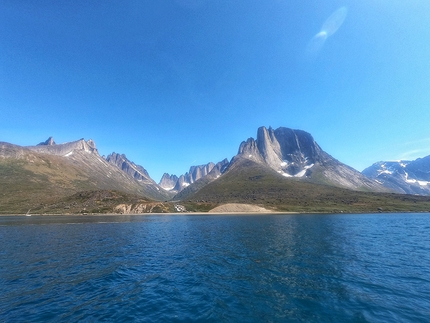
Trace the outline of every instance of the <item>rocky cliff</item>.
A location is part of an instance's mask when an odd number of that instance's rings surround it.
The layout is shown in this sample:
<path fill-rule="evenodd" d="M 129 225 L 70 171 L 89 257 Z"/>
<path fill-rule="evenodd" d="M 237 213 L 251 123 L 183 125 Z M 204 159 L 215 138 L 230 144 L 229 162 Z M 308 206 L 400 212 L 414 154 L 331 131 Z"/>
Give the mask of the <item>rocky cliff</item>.
<path fill-rule="evenodd" d="M 162 187 L 166 190 L 171 191 L 176 193 L 181 191 L 197 181 L 210 175 L 210 181 L 221 175 L 225 168 L 228 164 L 228 160 L 225 159 L 215 164 L 212 162 L 203 165 L 191 166 L 188 172 L 180 176 L 172 175 L 165 173 L 162 177 L 158 185 Z"/>
<path fill-rule="evenodd" d="M 66 143 L 60 144 L 56 144 L 51 136 L 48 140 L 43 143 L 39 144 L 35 146 L 27 146 L 26 148 L 36 152 L 54 155 L 67 157 L 72 155 L 74 151 L 82 151 L 88 153 L 94 153 L 98 156 L 98 153 L 95 142 L 91 139 L 87 141 L 83 139 Z"/>
<path fill-rule="evenodd" d="M 114 152 L 106 156 L 106 161 L 113 165 L 117 166 L 119 168 L 130 176 L 139 181 L 148 181 L 155 184 L 155 183 L 152 179 L 147 171 L 142 166 L 138 165 L 131 161 L 127 159 L 126 154 L 118 154 Z"/>
<path fill-rule="evenodd" d="M 173 190 L 178 192 L 182 190 L 186 187 L 194 183 L 204 177 L 205 177 L 212 172 L 212 176 L 215 177 L 221 175 L 224 167 L 228 164 L 228 160 L 224 158 L 224 160 L 215 164 L 211 162 L 205 165 L 191 166 L 189 172 L 185 173 L 186 174 L 180 176 L 177 181 Z"/>
<path fill-rule="evenodd" d="M 229 168 L 233 167 L 237 161 L 244 159 L 248 159 L 260 164 L 265 165 L 276 171 L 283 176 L 301 179 L 311 182 L 341 187 L 355 190 L 388 191 L 383 186 L 371 180 L 359 172 L 335 159 L 327 153 L 323 151 L 310 134 L 304 131 L 281 127 L 275 130 L 271 128 L 260 127 L 257 132 L 257 139 L 251 138 L 241 143 L 239 147 L 238 153 L 231 161 Z"/>
<path fill-rule="evenodd" d="M 206 174 L 204 175 L 191 177 L 192 182 L 182 185 L 182 189 L 173 197 L 173 200 L 182 200 L 186 198 L 190 195 L 196 192 L 206 185 L 220 177 L 224 173 L 227 168 L 229 164 L 228 160 L 224 159 L 216 164 L 210 163 L 206 165 L 198 166 L 194 166 L 190 168 L 190 172 L 183 176 L 183 178 L 187 178 L 191 174 Z M 199 172 L 195 170 L 201 167 L 203 170 L 203 172 L 201 168 Z M 180 183 L 179 179 L 177 183 Z"/>
<path fill-rule="evenodd" d="M 170 191 L 174 189 L 177 182 L 179 178 L 175 175 L 171 175 L 167 173 L 164 173 L 159 183 L 159 186 L 168 191 Z"/>

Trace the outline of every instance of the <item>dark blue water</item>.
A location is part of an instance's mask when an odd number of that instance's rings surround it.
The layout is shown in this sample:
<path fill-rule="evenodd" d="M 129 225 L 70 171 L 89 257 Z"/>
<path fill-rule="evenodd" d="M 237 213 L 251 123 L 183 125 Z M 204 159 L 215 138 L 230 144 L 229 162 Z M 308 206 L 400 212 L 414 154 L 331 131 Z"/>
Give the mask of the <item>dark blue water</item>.
<path fill-rule="evenodd" d="M 430 216 L 426 214 L 380 214 L 376 215 L 275 215 L 253 216 L 179 216 L 27 217 L 0 217 L 0 322 L 83 322 L 106 321 L 115 322 L 202 321 L 225 322 L 430 322 Z"/>

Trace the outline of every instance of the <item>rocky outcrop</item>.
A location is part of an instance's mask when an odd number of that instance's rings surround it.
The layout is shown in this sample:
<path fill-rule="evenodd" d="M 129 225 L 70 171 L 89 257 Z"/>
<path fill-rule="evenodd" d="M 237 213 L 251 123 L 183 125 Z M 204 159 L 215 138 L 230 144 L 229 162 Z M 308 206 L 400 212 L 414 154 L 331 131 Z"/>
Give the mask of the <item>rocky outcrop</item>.
<path fill-rule="evenodd" d="M 322 162 L 330 157 L 317 144 L 309 133 L 299 130 L 295 130 L 281 127 L 275 130 L 271 128 L 260 127 L 257 132 L 257 139 L 250 138 L 245 142 L 241 143 L 238 153 L 239 157 L 246 158 L 260 163 L 264 163 L 268 165 L 273 169 L 288 177 L 292 176 L 301 177 L 305 175 L 304 171 L 314 166 L 316 162 Z"/>
<path fill-rule="evenodd" d="M 399 193 L 413 194 L 426 195 L 430 195 L 430 156 L 419 158 L 413 161 L 384 161 L 375 163 L 371 166 L 361 172 L 368 177 L 389 188 Z"/>
<path fill-rule="evenodd" d="M 185 174 L 180 176 L 174 188 L 175 191 L 180 191 L 184 188 L 195 182 L 205 176 L 209 174 L 210 171 L 214 168 L 215 164 L 211 162 L 205 165 L 191 166 L 189 172 L 185 173 Z"/>
<path fill-rule="evenodd" d="M 193 183 L 184 185 L 182 189 L 173 197 L 173 200 L 183 200 L 192 194 L 193 194 L 205 186 L 218 178 L 223 175 L 227 168 L 229 164 L 228 160 L 224 159 L 213 166 L 207 175 L 203 176 L 200 178 L 196 179 Z"/>
<path fill-rule="evenodd" d="M 178 177 L 175 175 L 171 175 L 167 173 L 164 173 L 158 185 L 164 189 L 165 190 L 169 191 L 173 190 L 178 180 Z"/>
<path fill-rule="evenodd" d="M 51 146 L 56 144 L 53 138 L 54 137 L 49 137 L 47 140 L 38 144 L 39 145 Z"/>
<path fill-rule="evenodd" d="M 229 162 L 225 159 L 215 164 L 212 162 L 202 165 L 195 166 L 191 166 L 189 172 L 186 173 L 178 177 L 175 175 L 170 175 L 165 173 L 160 181 L 159 185 L 165 189 L 170 191 L 179 192 L 197 181 L 210 175 L 211 179 L 214 179 L 221 175 L 224 171 Z"/>
<path fill-rule="evenodd" d="M 155 183 L 152 179 L 147 171 L 142 166 L 138 165 L 127 159 L 126 154 L 118 154 L 114 152 L 106 157 L 106 161 L 113 165 L 117 166 L 119 168 L 130 176 L 139 181 L 149 181 Z"/>
<path fill-rule="evenodd" d="M 84 151 L 88 153 L 96 153 L 98 156 L 98 153 L 95 142 L 91 139 L 87 141 L 83 139 L 71 142 L 60 144 L 56 144 L 51 136 L 48 140 L 41 144 L 34 146 L 27 146 L 26 148 L 39 153 L 44 153 L 53 155 L 64 156 L 70 156 L 75 151 Z"/>
<path fill-rule="evenodd" d="M 257 132 L 257 139 L 250 138 L 240 144 L 238 153 L 231 161 L 229 168 L 233 167 L 239 160 L 248 159 L 267 166 L 286 177 L 292 177 L 317 183 L 336 186 L 358 190 L 387 191 L 384 187 L 362 175 L 361 173 L 346 165 L 338 161 L 322 150 L 310 134 L 304 131 L 281 127 L 275 130 L 270 127 L 260 127 Z"/>
<path fill-rule="evenodd" d="M 123 214 L 133 214 L 154 213 L 167 213 L 172 211 L 170 206 L 168 204 L 160 203 L 138 203 L 136 204 L 121 204 L 117 205 L 114 209 L 114 213 Z"/>

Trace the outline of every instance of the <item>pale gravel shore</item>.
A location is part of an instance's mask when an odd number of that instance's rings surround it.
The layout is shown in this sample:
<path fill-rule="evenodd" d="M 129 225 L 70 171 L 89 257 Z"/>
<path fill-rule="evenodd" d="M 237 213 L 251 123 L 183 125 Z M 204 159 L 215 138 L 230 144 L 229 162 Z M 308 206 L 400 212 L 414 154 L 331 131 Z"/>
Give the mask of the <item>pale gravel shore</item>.
<path fill-rule="evenodd" d="M 227 203 L 214 208 L 207 212 L 210 213 L 244 213 L 242 212 L 249 213 L 270 213 L 271 211 L 259 206 L 255 205 L 248 204 L 232 203 Z"/>
<path fill-rule="evenodd" d="M 215 215 L 256 215 L 263 214 L 267 215 L 272 214 L 299 214 L 302 212 L 282 212 L 264 209 L 265 210 L 248 211 L 250 210 L 242 210 L 237 209 L 233 210 L 229 208 L 224 208 L 222 204 L 222 206 L 213 209 L 207 212 L 186 212 L 164 213 L 132 213 L 128 214 L 114 213 L 99 213 L 77 214 L 71 213 L 67 214 L 61 213 L 53 214 L 33 214 L 30 216 L 83 216 L 81 217 L 96 216 L 94 217 L 103 216 L 150 216 L 154 215 L 161 216 L 184 215 L 196 216 L 201 215 L 206 215 L 210 216 Z M 26 216 L 26 214 L 0 214 L 0 217 L 5 216 Z"/>

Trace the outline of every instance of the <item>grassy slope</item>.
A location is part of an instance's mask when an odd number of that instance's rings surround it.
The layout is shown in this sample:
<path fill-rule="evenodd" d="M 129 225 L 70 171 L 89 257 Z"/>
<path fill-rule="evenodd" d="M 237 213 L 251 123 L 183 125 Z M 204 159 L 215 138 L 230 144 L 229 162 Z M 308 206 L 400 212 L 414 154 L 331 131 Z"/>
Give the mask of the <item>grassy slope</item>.
<path fill-rule="evenodd" d="M 204 187 L 193 195 L 188 197 L 184 203 L 189 210 L 198 210 L 205 211 L 224 203 L 245 203 L 254 204 L 277 211 L 308 212 L 376 212 L 381 211 L 388 212 L 409 211 L 413 212 L 430 211 L 430 197 L 384 193 L 359 192 L 330 186 L 307 183 L 291 178 L 286 178 L 249 160 L 243 160 L 220 178 Z"/>
<path fill-rule="evenodd" d="M 30 208 L 32 214 L 59 214 L 68 213 L 72 214 L 83 213 L 112 213 L 117 205 L 122 204 L 136 205 L 141 204 L 149 204 L 153 206 L 154 212 L 173 212 L 173 204 L 156 202 L 142 196 L 111 190 L 101 190 L 84 174 L 79 169 L 69 166 L 65 172 L 61 167 L 61 159 L 55 160 L 50 157 L 46 160 L 34 160 L 30 163 L 24 160 L 0 160 L 0 214 L 25 214 Z"/>
<path fill-rule="evenodd" d="M 141 196 L 129 194 L 123 192 L 108 190 L 101 190 L 97 191 L 87 191 L 79 192 L 67 197 L 58 200 L 51 204 L 40 206 L 32 210 L 32 214 L 40 214 L 49 213 L 59 214 L 98 213 L 115 213 L 115 207 L 121 204 L 131 205 L 132 207 L 141 204 L 145 204 L 150 205 L 153 212 L 162 213 L 173 212 L 173 203 L 168 203 L 156 202 Z"/>
<path fill-rule="evenodd" d="M 13 212 L 24 213 L 29 209 L 41 204 L 52 202 L 59 198 L 72 194 L 78 190 L 93 189 L 94 187 L 84 177 L 80 176 L 78 171 L 73 168 L 68 168 L 68 172 L 64 172 L 53 165 L 51 160 L 36 159 L 31 162 L 24 160 L 0 159 L 0 213 L 9 213 Z"/>
<path fill-rule="evenodd" d="M 57 213 L 112 213 L 118 204 L 154 204 L 154 212 L 173 212 L 173 205 L 169 203 L 160 203 L 138 195 L 110 190 L 101 190 L 83 173 L 79 169 L 62 164 L 62 159 L 50 156 L 46 159 L 34 159 L 30 162 L 23 160 L 0 159 L 0 214 L 25 214 L 30 208 L 32 214 Z M 68 166 L 66 169 L 61 166 Z"/>

